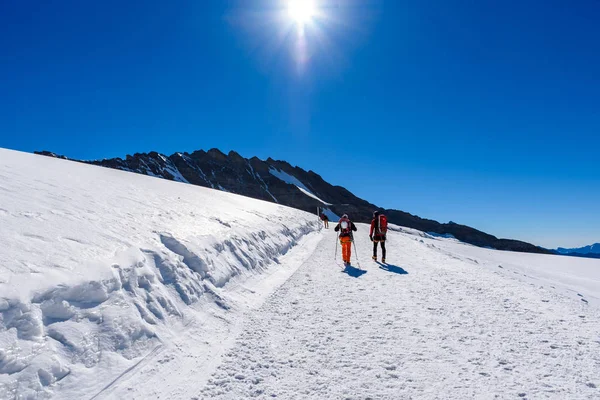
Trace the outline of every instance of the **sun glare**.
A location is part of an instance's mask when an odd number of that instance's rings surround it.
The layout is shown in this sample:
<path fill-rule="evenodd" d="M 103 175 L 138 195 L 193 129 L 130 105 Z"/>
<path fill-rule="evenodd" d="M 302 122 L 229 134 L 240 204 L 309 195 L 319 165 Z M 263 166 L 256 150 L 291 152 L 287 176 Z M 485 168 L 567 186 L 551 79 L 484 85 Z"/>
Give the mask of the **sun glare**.
<path fill-rule="evenodd" d="M 315 8 L 313 0 L 289 0 L 288 7 L 289 14 L 292 19 L 296 21 L 299 25 L 303 25 L 311 21 L 315 13 Z"/>

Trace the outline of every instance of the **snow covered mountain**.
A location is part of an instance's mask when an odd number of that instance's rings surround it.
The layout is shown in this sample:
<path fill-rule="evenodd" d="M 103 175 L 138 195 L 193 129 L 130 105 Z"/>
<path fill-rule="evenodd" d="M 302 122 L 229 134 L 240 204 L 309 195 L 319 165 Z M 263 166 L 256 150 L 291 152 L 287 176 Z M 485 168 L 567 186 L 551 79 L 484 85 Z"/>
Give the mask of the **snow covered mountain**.
<path fill-rule="evenodd" d="M 147 153 L 137 153 L 124 159 L 118 158 L 86 162 L 88 163 L 208 187 L 289 206 L 314 213 L 317 207 L 324 207 L 332 211 L 332 215 L 348 213 L 357 222 L 369 222 L 375 209 L 385 212 L 392 223 L 424 231 L 445 235 L 451 235 L 460 240 L 478 246 L 504 250 L 551 254 L 549 250 L 519 240 L 501 239 L 468 226 L 454 223 L 440 223 L 434 220 L 424 219 L 400 210 L 385 210 L 354 195 L 343 187 L 331 185 L 315 172 L 292 166 L 287 162 L 270 159 L 263 161 L 257 158 L 246 159 L 233 151 L 226 155 L 217 149 L 212 149 L 207 152 L 201 150 L 190 153 L 177 153 L 167 156 L 154 152 Z M 39 152 L 38 154 L 62 158 L 67 158 L 50 152 Z"/>
<path fill-rule="evenodd" d="M 557 248 L 556 250 L 559 254 L 572 255 L 598 255 L 600 258 L 600 243 L 596 243 L 591 245 L 578 248 Z"/>
<path fill-rule="evenodd" d="M 359 224 L 352 261 L 355 267 L 341 270 L 333 255 L 339 253 L 335 232 L 323 229 L 312 213 L 220 191 L 94 166 L 0 149 L 0 399 L 267 399 L 529 398 L 594 399 L 600 397 L 600 260 L 489 250 L 392 224 L 388 236 L 388 264 L 373 263 L 367 225 Z"/>

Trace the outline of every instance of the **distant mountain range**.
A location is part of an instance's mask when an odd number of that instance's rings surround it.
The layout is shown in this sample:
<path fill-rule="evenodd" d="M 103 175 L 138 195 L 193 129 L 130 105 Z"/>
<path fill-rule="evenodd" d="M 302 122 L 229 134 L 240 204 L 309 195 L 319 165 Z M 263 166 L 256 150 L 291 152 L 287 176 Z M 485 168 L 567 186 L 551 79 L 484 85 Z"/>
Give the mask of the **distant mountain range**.
<path fill-rule="evenodd" d="M 600 258 L 600 243 L 596 243 L 591 245 L 578 248 L 559 248 L 555 250 L 559 254 L 573 256 L 595 258 Z"/>
<path fill-rule="evenodd" d="M 127 155 L 125 159 L 117 158 L 91 161 L 71 160 L 80 162 L 138 173 L 216 189 L 277 203 L 315 213 L 318 206 L 338 215 L 348 213 L 355 222 L 370 222 L 374 209 L 385 213 L 391 223 L 441 235 L 452 235 L 457 239 L 477 246 L 505 250 L 534 253 L 555 254 L 555 252 L 526 242 L 508 239 L 501 239 L 471 227 L 452 222 L 444 223 L 418 217 L 407 212 L 394 209 L 384 209 L 356 196 L 343 187 L 332 185 L 322 179 L 317 173 L 293 166 L 286 162 L 271 159 L 261 160 L 256 157 L 247 159 L 233 151 L 225 154 L 217 149 L 206 151 L 201 150 L 190 153 L 176 153 L 168 156 L 155 152 Z M 36 154 L 65 159 L 69 158 L 47 151 L 43 151 Z"/>

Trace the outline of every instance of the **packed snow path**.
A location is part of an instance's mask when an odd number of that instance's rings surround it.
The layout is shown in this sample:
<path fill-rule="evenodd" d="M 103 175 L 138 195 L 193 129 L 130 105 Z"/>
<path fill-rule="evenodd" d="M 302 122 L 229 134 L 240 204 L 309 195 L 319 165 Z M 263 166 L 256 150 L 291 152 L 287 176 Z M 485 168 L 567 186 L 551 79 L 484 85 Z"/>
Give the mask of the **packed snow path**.
<path fill-rule="evenodd" d="M 335 234 L 330 230 L 315 252 L 279 290 L 247 319 L 242 332 L 202 391 L 190 397 L 197 399 L 281 398 L 286 399 L 511 398 L 600 398 L 600 316 L 598 309 L 577 297 L 568 297 L 553 288 L 521 280 L 515 271 L 448 252 L 444 242 L 392 232 L 388 241 L 388 268 L 370 261 L 371 244 L 366 237 L 367 226 L 359 224 L 358 251 L 365 274 L 355 270 L 347 274 L 334 262 Z M 465 245 L 451 244 L 455 249 Z"/>

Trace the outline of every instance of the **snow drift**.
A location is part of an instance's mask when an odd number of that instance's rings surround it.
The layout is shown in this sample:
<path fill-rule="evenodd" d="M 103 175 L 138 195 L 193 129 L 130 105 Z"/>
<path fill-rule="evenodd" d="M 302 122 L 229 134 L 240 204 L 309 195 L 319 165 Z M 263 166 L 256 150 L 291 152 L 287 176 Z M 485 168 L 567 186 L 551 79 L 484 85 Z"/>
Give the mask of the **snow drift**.
<path fill-rule="evenodd" d="M 60 389 L 63 393 L 97 393 L 119 375 L 162 346 L 174 327 L 185 323 L 207 303 L 224 310 L 236 306 L 221 290 L 232 281 L 239 283 L 265 272 L 305 236 L 319 228 L 316 216 L 290 208 L 218 191 L 109 169 L 0 149 L 0 336 L 0 398 L 50 398 Z"/>

